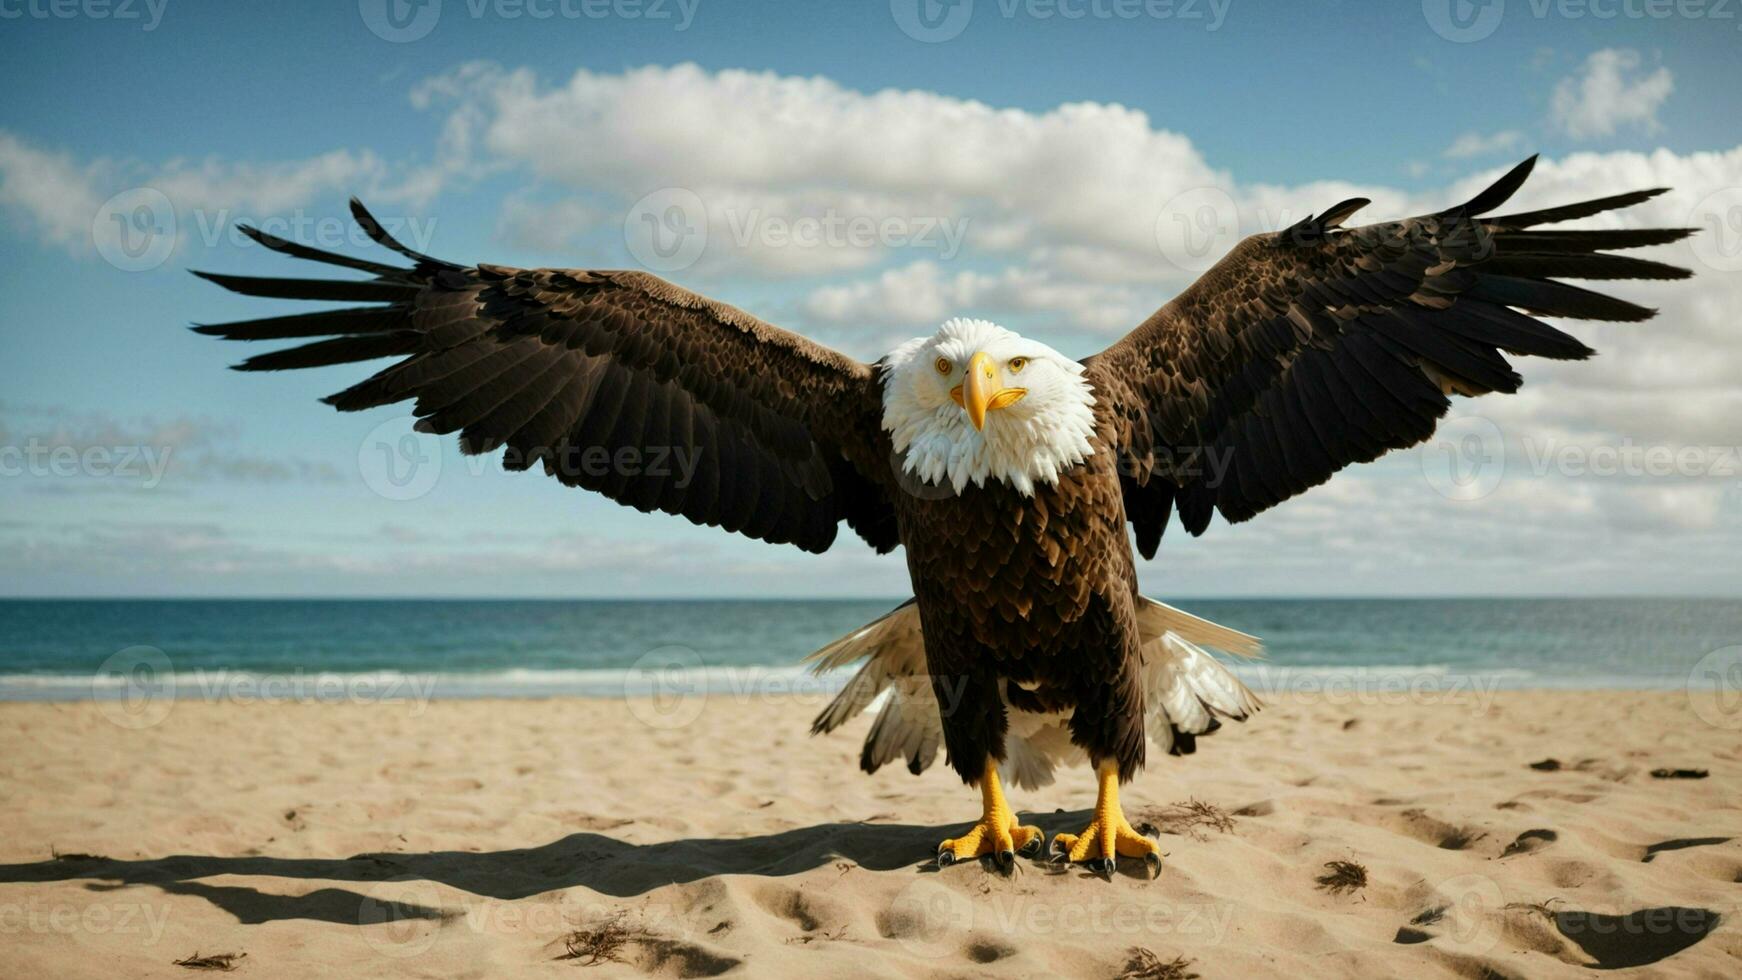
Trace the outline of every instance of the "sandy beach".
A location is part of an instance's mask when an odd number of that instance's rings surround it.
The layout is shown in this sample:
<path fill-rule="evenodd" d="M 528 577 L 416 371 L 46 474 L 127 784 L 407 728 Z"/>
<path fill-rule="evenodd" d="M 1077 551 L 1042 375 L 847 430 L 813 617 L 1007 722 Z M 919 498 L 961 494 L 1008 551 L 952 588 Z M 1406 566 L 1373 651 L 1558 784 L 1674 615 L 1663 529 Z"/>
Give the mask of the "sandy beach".
<path fill-rule="evenodd" d="M 196 954 L 241 976 L 965 976 L 994 971 L 1019 976 L 1240 976 L 1586 976 L 1594 968 L 1634 968 L 1634 975 L 1727 977 L 1742 974 L 1742 735 L 1694 708 L 1685 693 L 1528 691 L 1480 698 L 1281 696 L 1251 722 L 1207 738 L 1194 758 L 1156 760 L 1124 794 L 1132 822 L 1156 824 L 1168 859 L 1154 882 L 1127 866 L 1111 881 L 1026 860 L 1008 879 L 975 864 L 935 871 L 930 851 L 977 816 L 978 797 L 940 765 L 917 778 L 895 768 L 867 777 L 855 768 L 864 717 L 841 737 L 808 737 L 815 699 L 711 697 L 683 707 L 625 700 L 467 701 L 364 705 L 177 702 L 161 719 L 121 715 L 113 703 L 4 704 L 0 715 L 0 976 L 195 976 Z M 1085 770 L 1012 802 L 1049 832 L 1080 829 L 1094 795 Z M 1706 778 L 1653 776 L 1657 769 L 1706 771 Z"/>

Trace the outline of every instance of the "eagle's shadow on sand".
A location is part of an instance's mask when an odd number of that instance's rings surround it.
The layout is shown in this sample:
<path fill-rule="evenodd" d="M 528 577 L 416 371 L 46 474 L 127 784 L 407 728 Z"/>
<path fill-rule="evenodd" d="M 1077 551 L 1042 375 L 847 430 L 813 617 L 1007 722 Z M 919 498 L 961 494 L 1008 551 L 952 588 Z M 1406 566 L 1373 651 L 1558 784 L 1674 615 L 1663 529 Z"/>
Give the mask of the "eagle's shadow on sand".
<path fill-rule="evenodd" d="M 729 874 L 784 877 L 838 862 L 872 871 L 929 870 L 938 841 L 965 831 L 967 823 L 930 826 L 854 822 L 825 824 L 742 838 L 697 838 L 638 845 L 593 832 L 578 832 L 537 847 L 486 852 L 454 851 L 364 853 L 343 858 L 301 858 L 181 855 L 135 860 L 71 854 L 36 863 L 0 865 L 0 883 L 38 883 L 87 879 L 92 890 L 106 891 L 144 885 L 172 894 L 200 896 L 245 924 L 301 919 L 356 925 L 412 919 L 447 920 L 466 911 L 443 905 L 435 891 L 417 901 L 415 882 L 437 882 L 485 899 L 511 901 L 578 886 L 615 898 L 633 898 L 663 886 Z M 301 895 L 276 893 L 250 885 L 205 881 L 218 876 L 250 876 L 360 883 L 362 890 L 327 886 Z M 1049 833 L 1079 829 L 1090 817 L 1089 811 L 1022 816 L 1039 824 Z M 960 873 L 983 874 L 978 868 L 962 867 Z"/>

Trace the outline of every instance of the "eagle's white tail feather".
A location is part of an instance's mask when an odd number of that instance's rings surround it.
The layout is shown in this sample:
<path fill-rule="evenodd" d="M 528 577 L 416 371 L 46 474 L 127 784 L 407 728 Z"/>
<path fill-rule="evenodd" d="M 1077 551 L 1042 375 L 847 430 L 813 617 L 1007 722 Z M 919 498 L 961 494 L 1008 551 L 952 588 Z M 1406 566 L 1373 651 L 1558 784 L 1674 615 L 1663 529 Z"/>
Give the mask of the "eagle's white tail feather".
<path fill-rule="evenodd" d="M 1016 714 L 1011 717 L 1005 745 L 1006 757 L 999 771 L 1004 781 L 1021 788 L 1030 789 L 1044 787 L 1054 782 L 1054 769 L 1062 765 L 1080 764 L 1086 760 L 1086 753 L 1071 742 L 1067 722 L 1060 716 L 1048 715 Z"/>
<path fill-rule="evenodd" d="M 1215 648 L 1236 656 L 1257 657 L 1262 655 L 1262 641 L 1256 637 L 1212 622 L 1152 599 L 1145 597 L 1138 606 L 1137 613 L 1140 634 L 1146 643 L 1167 633 L 1172 633 L 1191 644 Z"/>
<path fill-rule="evenodd" d="M 918 773 L 928 767 L 936 757 L 942 741 L 941 721 L 928 676 L 923 675 L 894 678 L 888 689 L 888 696 L 881 708 L 863 747 L 861 762 L 868 772 L 896 760 L 904 760 L 911 771 Z"/>
<path fill-rule="evenodd" d="M 942 744 L 941 716 L 927 670 L 917 607 L 910 601 L 868 625 L 839 638 L 804 659 L 817 674 L 864 659 L 864 665 L 813 722 L 812 733 L 831 732 L 885 696 L 862 751 L 861 764 L 868 772 L 900 759 L 916 774 L 932 764 Z M 1174 752 L 1177 742 L 1215 729 L 1221 716 L 1242 720 L 1261 707 L 1257 697 L 1203 646 L 1247 657 L 1262 655 L 1259 639 L 1145 598 L 1137 611 L 1148 731 L 1161 750 Z M 1069 740 L 1068 715 L 1012 712 L 1001 776 L 1015 787 L 1035 788 L 1051 784 L 1055 767 L 1082 761 L 1086 755 Z"/>
<path fill-rule="evenodd" d="M 864 710 L 898 677 L 925 674 L 923 645 L 916 606 L 909 601 L 873 622 L 849 633 L 807 656 L 804 662 L 812 664 L 812 674 L 820 674 L 865 658 L 865 664 L 813 723 L 813 733 L 832 731 Z M 887 704 L 882 713 L 890 713 Z"/>

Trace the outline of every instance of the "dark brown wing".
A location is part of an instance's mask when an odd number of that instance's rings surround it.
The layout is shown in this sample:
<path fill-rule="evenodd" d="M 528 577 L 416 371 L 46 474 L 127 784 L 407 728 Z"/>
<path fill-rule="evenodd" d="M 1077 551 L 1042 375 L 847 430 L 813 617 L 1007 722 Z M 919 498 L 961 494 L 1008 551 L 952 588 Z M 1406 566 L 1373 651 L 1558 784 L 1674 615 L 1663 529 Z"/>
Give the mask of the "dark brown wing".
<path fill-rule="evenodd" d="M 1555 280 L 1678 279 L 1691 274 L 1685 269 L 1605 252 L 1681 240 L 1691 229 L 1566 231 L 1535 228 L 1637 204 L 1663 191 L 1649 190 L 1506 217 L 1480 217 L 1506 201 L 1532 171 L 1534 156 L 1463 206 L 1408 220 L 1343 230 L 1336 226 L 1367 201 L 1352 200 L 1277 234 L 1250 236 L 1195 283 L 1122 340 L 1086 363 L 1115 408 L 1128 514 L 1144 557 L 1152 557 L 1173 508 L 1194 536 L 1206 528 L 1213 510 L 1237 523 L 1326 480 L 1342 467 L 1426 440 L 1449 405 L 1448 395 L 1516 391 L 1522 380 L 1500 352 L 1579 360 L 1593 351 L 1536 316 L 1619 321 L 1644 321 L 1656 311 Z"/>
<path fill-rule="evenodd" d="M 459 434 L 463 452 L 504 452 L 508 469 L 539 465 L 566 484 L 590 489 L 643 511 L 659 510 L 755 538 L 821 552 L 830 546 L 843 519 L 880 552 L 898 543 L 885 483 L 889 454 L 880 426 L 880 397 L 874 368 L 642 272 L 460 267 L 399 245 L 355 200 L 352 213 L 374 240 L 413 261 L 409 269 L 334 255 L 243 228 L 255 241 L 278 252 L 370 272 L 376 278 L 357 281 L 257 278 L 197 273 L 242 294 L 293 299 L 356 301 L 373 305 L 194 328 L 201 333 L 237 340 L 329 338 L 249 358 L 240 371 L 304 368 L 393 357 L 400 361 L 325 401 L 347 412 L 414 399 L 419 430 Z"/>

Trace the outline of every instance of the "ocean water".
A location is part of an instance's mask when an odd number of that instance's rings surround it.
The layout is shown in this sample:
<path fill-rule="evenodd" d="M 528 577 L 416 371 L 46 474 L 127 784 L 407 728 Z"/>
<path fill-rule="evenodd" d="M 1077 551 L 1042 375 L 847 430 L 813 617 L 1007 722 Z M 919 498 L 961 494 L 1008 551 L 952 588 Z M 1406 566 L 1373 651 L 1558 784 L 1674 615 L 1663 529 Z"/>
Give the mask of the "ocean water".
<path fill-rule="evenodd" d="M 98 600 L 0 600 L 0 699 L 83 699 L 135 695 L 141 683 L 175 683 L 181 691 L 250 692 L 260 698 L 329 700 L 400 694 L 424 697 L 656 694 L 675 685 L 782 691 L 829 690 L 844 678 L 811 679 L 797 664 L 806 653 L 888 611 L 893 601 Z M 1665 688 L 1732 683 L 1742 637 L 1742 600 L 1649 599 L 1224 599 L 1175 602 L 1186 610 L 1265 639 L 1267 659 L 1236 668 L 1261 691 L 1348 684 L 1387 690 L 1457 687 Z"/>

